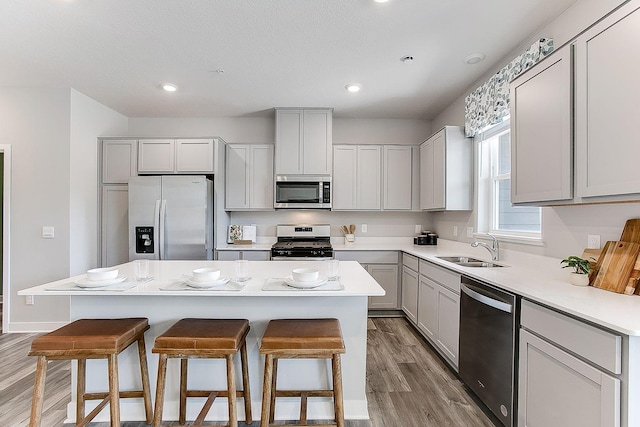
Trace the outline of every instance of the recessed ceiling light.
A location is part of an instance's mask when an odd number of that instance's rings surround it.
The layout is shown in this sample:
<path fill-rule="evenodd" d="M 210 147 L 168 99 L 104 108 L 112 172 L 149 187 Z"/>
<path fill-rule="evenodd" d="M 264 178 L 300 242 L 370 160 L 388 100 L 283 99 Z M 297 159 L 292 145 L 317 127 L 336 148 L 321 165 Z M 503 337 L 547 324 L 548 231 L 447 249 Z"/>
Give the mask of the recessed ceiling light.
<path fill-rule="evenodd" d="M 389 1 L 390 0 L 373 0 L 377 3 L 385 3 Z"/>
<path fill-rule="evenodd" d="M 173 92 L 177 91 L 178 87 L 176 85 L 169 83 L 163 83 L 161 86 L 163 90 L 167 91 L 168 92 Z"/>
<path fill-rule="evenodd" d="M 361 87 L 360 85 L 356 83 L 352 83 L 345 86 L 346 90 L 352 93 L 355 93 L 360 91 Z"/>
<path fill-rule="evenodd" d="M 481 53 L 474 53 L 464 58 L 464 62 L 467 64 L 471 65 L 476 64 L 484 60 L 485 59 L 485 55 Z"/>

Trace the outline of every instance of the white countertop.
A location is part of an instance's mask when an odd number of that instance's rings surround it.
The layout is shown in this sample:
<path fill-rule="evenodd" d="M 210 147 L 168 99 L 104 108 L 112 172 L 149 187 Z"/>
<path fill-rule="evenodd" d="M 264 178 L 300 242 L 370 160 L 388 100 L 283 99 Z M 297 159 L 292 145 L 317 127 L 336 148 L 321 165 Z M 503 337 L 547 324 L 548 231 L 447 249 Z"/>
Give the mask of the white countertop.
<path fill-rule="evenodd" d="M 294 268 L 306 266 L 318 268 L 322 276 L 326 268 L 323 262 L 311 261 L 306 262 L 294 261 L 249 261 L 249 271 L 251 279 L 243 283 L 239 290 L 180 290 L 164 290 L 175 284 L 179 284 L 189 277 L 195 268 L 214 267 L 221 269 L 221 277 L 234 277 L 234 261 L 149 261 L 149 272 L 153 280 L 135 285 L 127 290 L 117 290 L 117 286 L 94 289 L 65 289 L 71 284 L 86 277 L 84 274 L 48 283 L 19 291 L 18 295 L 68 295 L 72 296 L 87 295 L 111 295 L 170 296 L 174 295 L 187 296 L 248 296 L 252 297 L 291 296 L 340 296 L 344 297 L 357 296 L 381 296 L 385 294 L 384 289 L 355 261 L 339 263 L 340 282 L 344 285 L 344 290 L 318 290 L 310 289 L 266 290 L 262 289 L 268 279 L 288 277 Z M 134 262 L 119 265 L 119 274 L 127 277 L 127 282 L 134 277 Z"/>

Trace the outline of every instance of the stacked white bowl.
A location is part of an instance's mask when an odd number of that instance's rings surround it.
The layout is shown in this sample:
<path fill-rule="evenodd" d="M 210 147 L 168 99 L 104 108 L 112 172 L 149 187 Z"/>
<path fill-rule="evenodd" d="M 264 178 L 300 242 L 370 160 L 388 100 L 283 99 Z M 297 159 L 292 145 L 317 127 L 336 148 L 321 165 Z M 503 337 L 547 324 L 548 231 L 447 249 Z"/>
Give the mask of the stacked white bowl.
<path fill-rule="evenodd" d="M 319 274 L 318 269 L 308 268 L 297 268 L 292 270 L 292 277 L 294 281 L 299 282 L 310 282 L 318 280 Z"/>

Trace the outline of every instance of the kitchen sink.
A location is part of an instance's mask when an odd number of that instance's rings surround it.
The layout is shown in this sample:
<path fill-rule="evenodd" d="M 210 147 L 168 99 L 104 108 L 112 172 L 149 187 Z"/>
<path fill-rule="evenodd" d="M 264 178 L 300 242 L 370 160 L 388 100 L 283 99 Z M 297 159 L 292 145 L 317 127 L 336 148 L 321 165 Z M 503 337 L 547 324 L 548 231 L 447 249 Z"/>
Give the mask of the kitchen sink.
<path fill-rule="evenodd" d="M 497 267 L 504 267 L 503 265 L 497 264 L 493 262 L 480 260 L 475 258 L 463 256 L 444 256 L 440 257 L 436 257 L 444 261 L 451 262 L 458 265 L 466 267 L 492 268 Z"/>

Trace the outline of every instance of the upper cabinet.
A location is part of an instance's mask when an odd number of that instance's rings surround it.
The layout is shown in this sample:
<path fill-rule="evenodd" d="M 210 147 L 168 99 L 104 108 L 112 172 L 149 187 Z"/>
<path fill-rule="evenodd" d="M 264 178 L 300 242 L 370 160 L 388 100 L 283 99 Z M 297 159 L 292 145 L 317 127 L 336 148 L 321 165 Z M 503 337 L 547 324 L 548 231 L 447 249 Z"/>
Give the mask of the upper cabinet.
<path fill-rule="evenodd" d="M 275 173 L 279 175 L 286 174 L 293 174 L 330 175 L 332 168 L 332 109 L 300 109 L 278 108 L 276 112 L 275 161 Z"/>
<path fill-rule="evenodd" d="M 441 211 L 448 210 L 471 210 L 473 206 L 472 198 L 473 192 L 473 156 L 471 139 L 464 136 L 464 128 L 455 126 L 446 126 L 423 143 L 420 148 L 420 209 L 425 210 Z"/>
<path fill-rule="evenodd" d="M 567 45 L 542 61 L 534 68 L 515 79 L 510 86 L 511 140 L 512 150 L 511 199 L 513 204 L 568 200 L 572 198 L 572 147 L 572 104 L 571 99 L 572 69 L 571 46 Z M 544 165 L 544 173 L 539 172 Z"/>
<path fill-rule="evenodd" d="M 255 210 L 273 210 L 274 201 L 273 166 L 274 146 L 270 144 L 227 144 L 226 151 L 225 210 L 230 211 Z"/>
<path fill-rule="evenodd" d="M 138 172 L 143 174 L 146 173 L 183 173 L 187 174 L 200 173 L 214 173 L 214 139 L 139 139 L 138 166 Z"/>
<path fill-rule="evenodd" d="M 389 145 L 383 146 L 383 209 L 388 210 L 412 210 L 413 168 L 413 164 L 413 146 Z"/>
<path fill-rule="evenodd" d="M 640 66 L 640 58 L 637 54 L 640 37 L 640 7 L 638 2 L 630 2 L 607 17 L 579 36 L 575 43 L 576 76 L 575 94 L 576 108 L 575 127 L 576 131 L 577 191 L 583 202 L 597 201 L 604 196 L 638 200 L 640 192 L 640 175 L 638 171 L 638 159 L 640 155 L 640 146 L 637 142 L 637 121 L 640 116 L 640 86 L 637 73 Z"/>
<path fill-rule="evenodd" d="M 102 140 L 102 184 L 127 184 L 130 177 L 137 175 L 137 140 Z"/>

